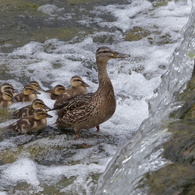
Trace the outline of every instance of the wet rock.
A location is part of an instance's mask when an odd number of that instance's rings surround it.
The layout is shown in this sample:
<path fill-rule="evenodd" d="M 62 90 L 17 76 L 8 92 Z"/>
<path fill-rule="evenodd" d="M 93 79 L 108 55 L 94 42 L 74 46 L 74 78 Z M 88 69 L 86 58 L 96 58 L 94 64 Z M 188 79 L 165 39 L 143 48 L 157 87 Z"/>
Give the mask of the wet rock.
<path fill-rule="evenodd" d="M 182 163 L 186 164 L 195 165 L 195 121 L 187 121 L 183 120 L 170 124 L 169 127 L 169 131 L 173 133 L 173 134 L 169 142 L 165 143 L 164 146 L 165 151 L 164 152 L 164 157 L 172 161 L 173 162 Z"/>
<path fill-rule="evenodd" d="M 149 35 L 149 32 L 148 31 L 143 29 L 144 28 L 138 27 L 132 27 L 134 28 L 130 31 L 126 33 L 125 40 L 128 41 L 136 41 L 140 40 L 145 37 Z"/>
<path fill-rule="evenodd" d="M 147 190 L 150 195 L 160 194 L 167 195 L 191 195 L 195 194 L 195 119 L 195 70 L 193 72 L 191 80 L 187 83 L 186 88 L 178 97 L 178 102 L 183 103 L 180 108 L 171 113 L 170 117 L 174 118 L 175 121 L 168 124 L 168 129 L 172 134 L 171 138 L 163 145 L 164 150 L 163 157 L 171 162 L 159 170 L 152 172 L 148 172 L 145 177 L 141 183 L 140 188 L 145 188 L 148 186 Z"/>
<path fill-rule="evenodd" d="M 194 166 L 187 165 L 176 163 L 172 164 L 170 164 L 163 168 L 157 171 L 152 173 L 148 173 L 146 176 L 147 181 L 146 183 L 149 187 L 148 195 L 152 195 L 160 194 L 167 195 L 193 195 L 195 192 L 195 170 Z"/>

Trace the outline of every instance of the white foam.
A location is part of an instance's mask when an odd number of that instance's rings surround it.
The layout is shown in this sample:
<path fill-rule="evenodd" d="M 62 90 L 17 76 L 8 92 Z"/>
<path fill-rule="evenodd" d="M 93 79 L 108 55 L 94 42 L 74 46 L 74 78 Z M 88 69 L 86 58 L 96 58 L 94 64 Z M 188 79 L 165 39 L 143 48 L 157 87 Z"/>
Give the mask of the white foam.
<path fill-rule="evenodd" d="M 106 45 L 113 49 L 132 56 L 128 59 L 110 60 L 108 64 L 108 72 L 114 87 L 117 100 L 117 106 L 116 111 L 111 119 L 100 125 L 100 137 L 90 137 L 74 140 L 71 136 L 59 135 L 52 139 L 48 138 L 44 138 L 29 143 L 25 145 L 24 149 L 37 144 L 39 146 L 44 147 L 48 151 L 46 160 L 58 160 L 59 155 L 63 160 L 62 165 L 43 166 L 28 158 L 21 158 L 11 164 L 2 167 L 3 173 L 3 177 L 12 182 L 16 183 L 21 181 L 25 181 L 31 185 L 36 186 L 43 182 L 56 183 L 64 176 L 68 178 L 75 177 L 75 181 L 66 188 L 61 189 L 62 193 L 74 192 L 78 194 L 79 189 L 89 189 L 90 182 L 86 179 L 95 173 L 102 173 L 105 169 L 107 164 L 119 147 L 137 130 L 140 125 L 148 116 L 148 105 L 145 101 L 154 94 L 153 92 L 159 85 L 161 80 L 160 77 L 169 67 L 169 60 L 173 52 L 179 41 L 181 29 L 187 21 L 191 6 L 191 1 L 175 2 L 171 1 L 166 5 L 154 9 L 149 1 L 134 1 L 126 5 L 113 5 L 93 7 L 92 13 L 96 14 L 96 18 L 89 18 L 94 22 L 101 26 L 105 26 L 109 28 L 109 32 L 97 32 L 76 43 L 70 43 L 54 39 L 48 40 L 43 43 L 31 42 L 22 47 L 15 49 L 14 52 L 2 57 L 2 62 L 9 63 L 10 73 L 16 78 L 28 77 L 32 80 L 38 81 L 42 89 L 46 90 L 53 87 L 57 84 L 61 84 L 67 87 L 72 76 L 79 75 L 90 85 L 89 92 L 95 92 L 98 86 L 97 81 L 97 75 L 95 59 L 95 50 L 102 45 L 94 43 L 93 37 L 105 35 L 114 35 L 116 41 L 113 41 L 112 45 Z M 136 26 L 139 26 L 146 30 L 149 30 L 154 39 L 157 35 L 152 33 L 156 31 L 170 35 L 170 38 L 174 43 L 154 45 L 149 42 L 146 37 L 138 41 L 124 41 L 123 33 L 131 29 Z M 51 147 L 55 146 L 58 148 L 64 148 L 64 152 L 74 145 L 85 144 L 92 147 L 81 149 L 75 149 L 69 157 L 63 159 L 63 155 Z M 38 8 L 40 11 L 51 16 L 57 15 L 60 10 L 56 5 L 46 4 Z M 41 92 L 38 98 L 42 99 L 48 107 L 53 107 L 54 101 L 49 98 L 48 94 Z M 0 145 L 4 148 L 13 148 L 17 145 L 11 140 L 4 140 Z M 8 80 L 15 88 L 21 89 L 24 83 L 12 79 Z M 111 22 L 105 21 L 101 15 L 105 13 L 113 15 L 115 19 Z M 49 112 L 54 117 L 48 120 L 48 125 L 54 125 L 56 118 L 56 112 Z M 22 107 L 24 103 L 17 103 L 9 107 L 9 109 L 18 109 Z M 91 22 L 81 18 L 79 22 L 84 25 Z M 0 124 L 1 127 L 6 124 L 10 124 L 10 120 Z M 120 30 L 112 32 L 115 28 Z M 69 161 L 73 163 L 66 166 Z M 67 17 L 66 13 L 63 17 Z M 94 129 L 88 131 L 95 131 Z"/>
<path fill-rule="evenodd" d="M 3 171 L 2 173 L 3 177 L 15 183 L 20 182 L 27 182 L 27 183 L 32 185 L 35 186 L 39 185 L 40 182 L 39 181 L 37 175 L 37 167 L 35 163 L 31 160 L 26 158 L 21 158 L 15 162 L 10 166 Z"/>
<path fill-rule="evenodd" d="M 44 13 L 45 14 L 53 16 L 57 14 L 55 13 L 58 12 L 64 9 L 65 8 L 59 8 L 55 5 L 51 4 L 47 4 L 40 6 L 38 9 L 38 11 L 40 11 Z"/>

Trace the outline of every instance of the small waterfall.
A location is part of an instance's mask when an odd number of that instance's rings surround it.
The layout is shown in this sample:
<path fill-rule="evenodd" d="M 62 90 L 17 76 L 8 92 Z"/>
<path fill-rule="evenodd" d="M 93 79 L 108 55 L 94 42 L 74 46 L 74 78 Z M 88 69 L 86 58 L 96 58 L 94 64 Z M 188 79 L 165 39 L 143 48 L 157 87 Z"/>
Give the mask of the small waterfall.
<path fill-rule="evenodd" d="M 101 176 L 96 194 L 106 194 L 110 195 L 121 194 L 146 194 L 147 188 L 143 187 L 145 189 L 138 189 L 139 182 L 147 172 L 156 170 L 160 168 L 164 165 L 171 162 L 162 158 L 162 143 L 166 142 L 170 138 L 170 134 L 167 130 L 167 125 L 169 121 L 169 113 L 182 105 L 176 102 L 178 95 L 185 87 L 186 82 L 190 79 L 194 63 L 193 59 L 195 55 L 195 7 L 193 6 L 189 20 L 183 31 L 183 37 L 181 42 L 177 49 L 174 52 L 170 68 L 162 77 L 162 81 L 153 98 L 148 102 L 149 104 L 150 117 L 143 122 L 135 136 L 124 146 L 118 152 L 110 163 L 106 171 L 103 176 Z"/>

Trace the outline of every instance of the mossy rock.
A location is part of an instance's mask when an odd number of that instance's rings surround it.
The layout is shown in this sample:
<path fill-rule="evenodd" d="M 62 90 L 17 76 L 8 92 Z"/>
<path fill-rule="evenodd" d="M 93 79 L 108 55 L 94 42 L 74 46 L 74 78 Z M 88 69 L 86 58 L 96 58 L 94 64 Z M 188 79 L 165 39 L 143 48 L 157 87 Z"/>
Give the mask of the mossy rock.
<path fill-rule="evenodd" d="M 137 41 L 143 39 L 143 38 L 148 36 L 150 33 L 146 30 L 142 29 L 144 28 L 138 27 L 132 27 L 134 28 L 130 31 L 126 33 L 125 38 L 126 41 Z"/>
<path fill-rule="evenodd" d="M 149 186 L 148 194 L 150 195 L 154 195 L 158 194 L 163 195 L 191 195 L 195 194 L 195 168 L 192 166 L 188 166 L 181 164 L 170 164 L 154 172 L 147 173 L 145 177 L 145 182 L 144 180 L 143 185 L 145 185 Z"/>
<path fill-rule="evenodd" d="M 178 109 L 174 111 L 170 114 L 170 117 L 174 118 L 187 119 L 195 119 L 195 68 L 194 68 L 191 79 L 190 79 L 186 85 L 186 87 L 182 93 L 178 95 L 177 100 L 179 102 L 183 102 L 183 105 Z"/>
<path fill-rule="evenodd" d="M 171 124 L 169 126 L 168 125 L 169 131 L 173 133 L 170 140 L 164 144 L 164 152 L 163 156 L 169 160 L 176 162 L 188 164 L 195 165 L 195 121 L 188 121 L 182 120 Z"/>
<path fill-rule="evenodd" d="M 0 121 L 1 123 L 7 120 L 8 120 L 9 116 L 10 118 L 11 112 L 10 110 L 6 108 L 0 107 Z"/>
<path fill-rule="evenodd" d="M 74 28 L 39 28 L 41 29 L 37 29 L 33 31 L 32 32 L 33 36 L 32 36 L 34 40 L 42 42 L 47 41 L 45 40 L 56 38 L 62 40 L 68 40 L 75 37 L 75 36 L 79 35 L 80 29 Z"/>
<path fill-rule="evenodd" d="M 0 5 L 0 6 L 7 7 L 11 6 L 12 7 L 15 9 L 21 9 L 30 10 L 28 9 L 32 10 L 35 10 L 40 6 L 36 4 L 28 1 L 22 0 L 1 0 Z"/>
<path fill-rule="evenodd" d="M 91 1 L 89 2 L 89 0 L 79 0 L 80 1 L 76 0 L 63 0 L 66 2 L 72 5 L 77 5 L 85 3 L 89 3 L 102 2 L 103 1 L 97 0 L 90 0 Z"/>

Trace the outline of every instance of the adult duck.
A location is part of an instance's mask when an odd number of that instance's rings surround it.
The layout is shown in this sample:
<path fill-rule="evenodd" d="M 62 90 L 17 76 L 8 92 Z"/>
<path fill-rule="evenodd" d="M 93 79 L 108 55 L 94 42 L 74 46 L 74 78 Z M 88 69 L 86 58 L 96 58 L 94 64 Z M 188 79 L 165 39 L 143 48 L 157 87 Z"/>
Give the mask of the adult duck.
<path fill-rule="evenodd" d="M 109 77 L 108 76 L 106 65 L 107 65 L 107 61 L 113 58 L 126 58 L 130 57 L 129 55 L 116 52 L 107 47 L 100 47 L 96 52 L 96 61 L 98 69 L 99 86 L 96 92 L 83 95 L 77 97 L 70 100 L 63 105 L 61 109 L 58 113 L 58 117 L 56 123 L 57 126 L 61 128 L 73 128 L 77 138 L 81 137 L 79 133 L 80 129 L 89 129 L 96 126 L 97 127 L 102 123 L 106 121 L 114 114 L 116 107 L 116 102 L 113 87 Z"/>

